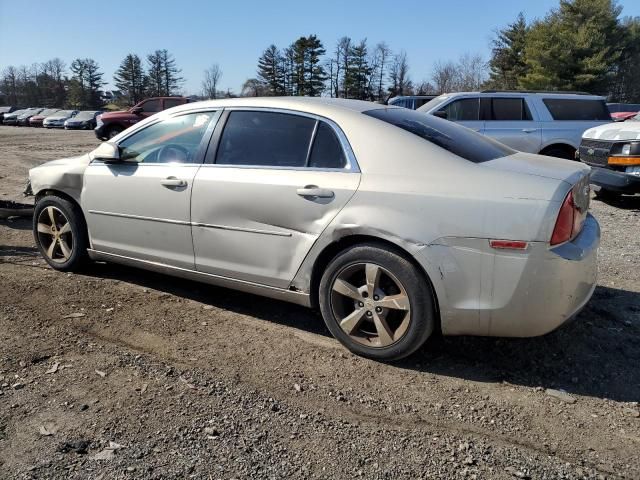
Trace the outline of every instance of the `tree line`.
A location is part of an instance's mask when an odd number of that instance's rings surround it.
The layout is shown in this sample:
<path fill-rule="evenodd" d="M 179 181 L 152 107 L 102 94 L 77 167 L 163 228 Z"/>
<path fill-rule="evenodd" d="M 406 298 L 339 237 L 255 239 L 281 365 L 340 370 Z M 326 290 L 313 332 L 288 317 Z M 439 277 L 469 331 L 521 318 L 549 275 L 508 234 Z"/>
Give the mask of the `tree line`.
<path fill-rule="evenodd" d="M 11 105 L 54 107 L 65 107 L 77 109 L 96 109 L 102 107 L 105 101 L 102 88 L 106 83 L 103 79 L 104 74 L 95 60 L 88 58 L 78 58 L 73 60 L 68 68 L 64 61 L 59 58 L 55 58 L 43 63 L 36 63 L 30 66 L 6 67 L 0 74 L 0 92 L 5 96 L 5 102 Z M 167 96 L 176 94 L 184 81 L 173 57 L 165 48 L 146 55 L 146 69 L 141 58 L 135 54 L 128 54 L 123 60 L 114 75 L 113 82 L 117 89 L 117 97 L 112 100 L 121 105 L 132 105 L 149 96 Z"/>

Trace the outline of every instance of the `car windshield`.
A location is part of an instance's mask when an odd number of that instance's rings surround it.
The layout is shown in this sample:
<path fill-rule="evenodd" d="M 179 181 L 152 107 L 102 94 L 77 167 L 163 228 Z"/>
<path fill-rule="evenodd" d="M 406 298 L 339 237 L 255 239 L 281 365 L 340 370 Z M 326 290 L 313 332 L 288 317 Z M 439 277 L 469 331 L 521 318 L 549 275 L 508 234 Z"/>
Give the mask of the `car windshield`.
<path fill-rule="evenodd" d="M 388 123 L 411 133 L 452 153 L 475 163 L 479 163 L 514 154 L 516 151 L 494 140 L 452 122 L 427 114 L 402 108 L 385 108 L 366 111 L 362 113 Z"/>
<path fill-rule="evenodd" d="M 69 117 L 72 115 L 73 111 L 65 110 L 57 112 L 56 111 L 55 117 Z"/>
<path fill-rule="evenodd" d="M 92 119 L 94 116 L 96 112 L 94 111 L 82 111 L 77 114 L 74 118 L 74 119 L 83 120 Z"/>
<path fill-rule="evenodd" d="M 46 109 L 39 114 L 43 116 L 48 116 L 53 114 L 59 111 L 58 109 Z"/>
<path fill-rule="evenodd" d="M 424 111 L 424 112 L 433 110 L 436 106 L 437 107 L 446 101 L 450 98 L 452 98 L 448 95 L 441 95 L 426 103 L 417 109 L 417 111 Z"/>

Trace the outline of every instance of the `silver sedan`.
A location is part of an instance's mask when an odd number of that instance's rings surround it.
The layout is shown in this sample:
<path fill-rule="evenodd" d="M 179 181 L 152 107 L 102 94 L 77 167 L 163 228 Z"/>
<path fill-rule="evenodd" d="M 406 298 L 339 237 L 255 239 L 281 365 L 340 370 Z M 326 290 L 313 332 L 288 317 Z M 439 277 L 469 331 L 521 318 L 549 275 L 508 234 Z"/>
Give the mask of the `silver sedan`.
<path fill-rule="evenodd" d="M 525 337 L 546 334 L 572 317 L 587 303 L 595 287 L 600 232 L 597 221 L 589 214 L 589 167 L 576 162 L 520 153 L 452 122 L 405 109 L 357 101 L 314 98 L 249 98 L 201 102 L 173 108 L 146 119 L 81 157 L 52 161 L 30 170 L 30 183 L 36 199 L 33 230 L 40 253 L 54 269 L 70 272 L 89 259 L 122 263 L 318 308 L 332 334 L 351 351 L 372 358 L 391 361 L 413 353 L 438 328 L 443 334 Z"/>

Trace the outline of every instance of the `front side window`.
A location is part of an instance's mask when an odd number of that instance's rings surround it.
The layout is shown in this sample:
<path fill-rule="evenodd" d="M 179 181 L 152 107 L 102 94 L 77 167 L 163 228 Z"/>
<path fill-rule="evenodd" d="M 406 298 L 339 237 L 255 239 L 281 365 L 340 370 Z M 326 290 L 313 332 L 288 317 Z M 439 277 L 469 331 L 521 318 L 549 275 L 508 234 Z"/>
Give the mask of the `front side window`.
<path fill-rule="evenodd" d="M 447 120 L 454 121 L 475 121 L 479 120 L 479 98 L 464 98 L 466 99 L 455 100 L 443 108 L 447 114 Z"/>
<path fill-rule="evenodd" d="M 409 110 L 386 108 L 381 108 L 363 112 L 363 113 L 409 132 L 458 156 L 475 163 L 479 163 L 514 154 L 514 150 L 492 139 L 449 121 L 431 115 Z"/>
<path fill-rule="evenodd" d="M 170 118 L 154 124 L 128 137 L 119 143 L 120 155 L 121 159 L 147 164 L 154 163 L 195 163 L 200 143 L 208 126 L 214 117 L 216 112 L 199 112 Z"/>
<path fill-rule="evenodd" d="M 155 113 L 161 111 L 161 101 L 158 99 L 152 99 L 154 100 L 149 100 L 143 103 L 141 106 L 144 112 L 153 113 Z"/>
<path fill-rule="evenodd" d="M 559 99 L 547 98 L 542 101 L 548 109 L 554 120 L 577 121 L 611 121 L 610 113 L 604 100 L 568 99 Z"/>
<path fill-rule="evenodd" d="M 164 109 L 168 109 L 179 105 L 181 105 L 185 102 L 181 99 L 165 99 L 164 102 Z"/>
<path fill-rule="evenodd" d="M 307 117 L 283 113 L 247 111 L 232 111 L 229 116 L 219 143 L 216 159 L 216 164 L 232 165 L 283 167 L 305 167 L 310 144 L 316 121 Z"/>
<path fill-rule="evenodd" d="M 491 110 L 489 120 L 500 121 L 521 121 L 532 120 L 532 117 L 524 99 L 522 98 L 491 98 Z"/>

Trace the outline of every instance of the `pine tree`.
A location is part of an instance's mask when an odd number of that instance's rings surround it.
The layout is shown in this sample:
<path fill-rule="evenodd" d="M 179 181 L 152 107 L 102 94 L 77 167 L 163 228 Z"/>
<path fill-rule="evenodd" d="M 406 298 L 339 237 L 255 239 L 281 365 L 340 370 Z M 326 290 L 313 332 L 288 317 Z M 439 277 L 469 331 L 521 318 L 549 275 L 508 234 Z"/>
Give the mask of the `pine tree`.
<path fill-rule="evenodd" d="M 176 94 L 179 87 L 184 80 L 179 74 L 182 71 L 176 66 L 176 62 L 172 55 L 165 49 L 161 49 L 147 55 L 148 73 L 147 78 L 148 82 L 147 93 L 150 96 L 168 96 Z"/>
<path fill-rule="evenodd" d="M 102 105 L 101 96 L 101 88 L 104 83 L 102 80 L 103 73 L 99 71 L 99 66 L 95 60 L 88 58 L 76 59 L 71 63 L 70 69 L 73 74 L 69 88 L 69 103 L 74 107 L 79 109 L 84 108 L 90 108 L 97 109 Z"/>
<path fill-rule="evenodd" d="M 272 96 L 285 95 L 285 73 L 283 67 L 283 59 L 277 47 L 272 44 L 262 54 L 258 61 L 258 80 L 262 82 L 266 87 L 266 92 Z"/>
<path fill-rule="evenodd" d="M 371 99 L 371 93 L 369 89 L 370 85 L 371 68 L 368 62 L 368 58 L 366 38 L 356 45 L 352 45 L 350 49 L 349 55 L 351 59 L 351 69 L 349 69 L 344 82 L 349 86 L 349 90 L 352 98 L 361 99 Z"/>
<path fill-rule="evenodd" d="M 497 32 L 496 37 L 492 42 L 492 57 L 489 63 L 490 71 L 489 85 L 494 88 L 509 90 L 517 90 L 519 79 L 523 78 L 528 73 L 528 66 L 525 59 L 525 50 L 527 39 L 528 27 L 524 16 L 521 12 L 514 23 L 510 24 L 505 28 Z"/>
<path fill-rule="evenodd" d="M 143 99 L 145 95 L 146 80 L 140 57 L 135 54 L 128 54 L 123 60 L 118 69 L 114 75 L 114 84 L 120 90 L 128 105 L 134 105 Z"/>

